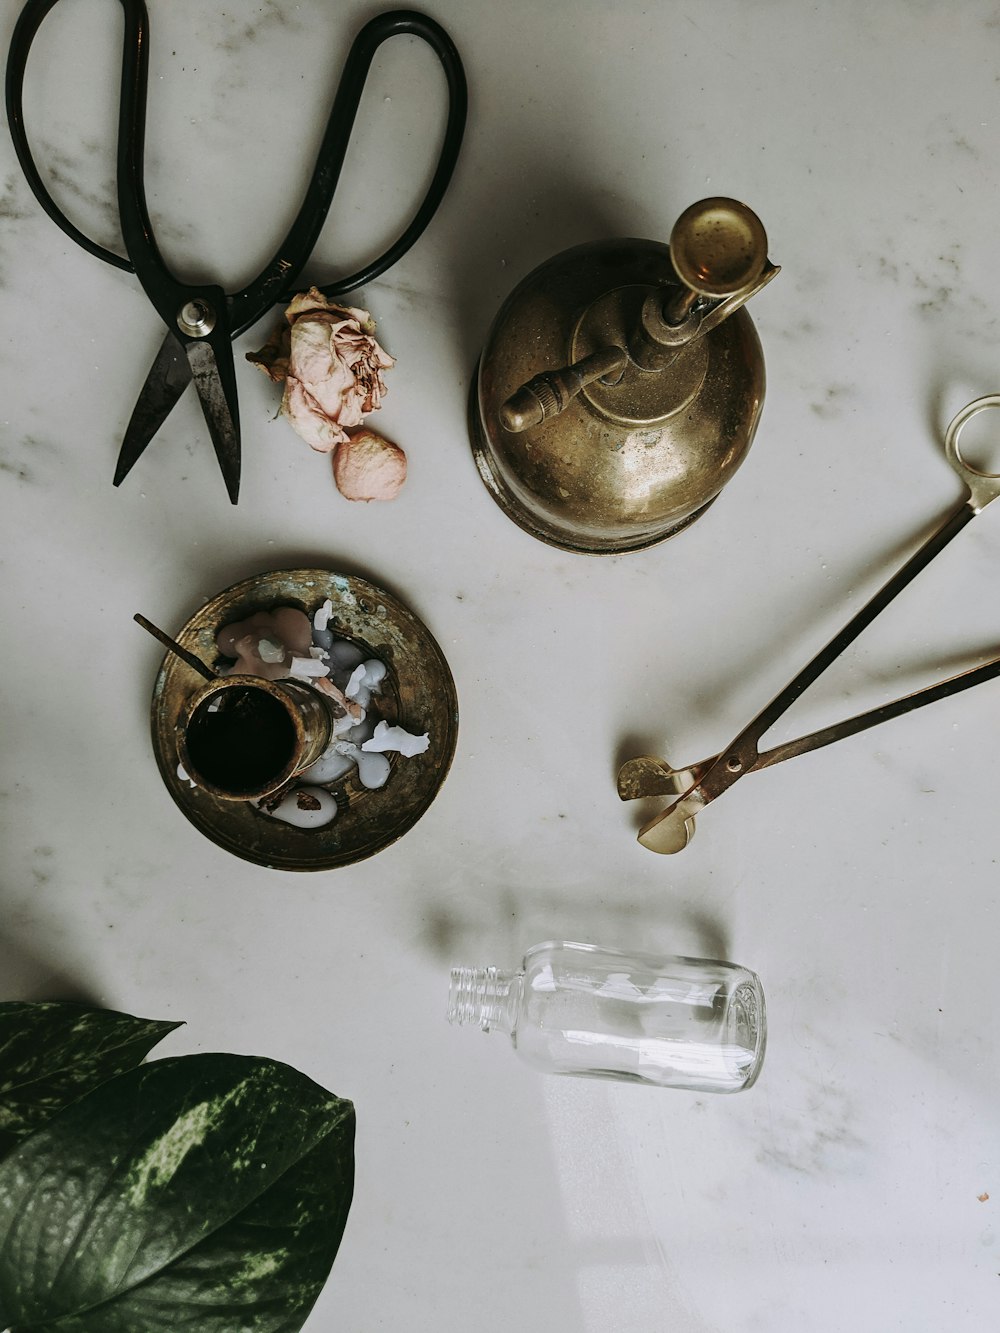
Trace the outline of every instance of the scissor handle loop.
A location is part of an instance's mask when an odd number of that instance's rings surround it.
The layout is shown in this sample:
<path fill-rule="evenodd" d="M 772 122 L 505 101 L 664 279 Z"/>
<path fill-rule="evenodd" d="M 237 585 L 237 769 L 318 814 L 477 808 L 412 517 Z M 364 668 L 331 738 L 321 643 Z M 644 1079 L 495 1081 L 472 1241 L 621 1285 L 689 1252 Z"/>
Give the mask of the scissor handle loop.
<path fill-rule="evenodd" d="M 394 10 L 376 16 L 359 31 L 349 51 L 328 120 L 316 166 L 301 208 L 276 255 L 260 276 L 230 299 L 230 318 L 233 338 L 251 326 L 274 304 L 288 301 L 297 290 L 294 284 L 317 242 L 334 195 L 371 65 L 378 48 L 393 36 L 404 34 L 420 37 L 436 53 L 447 79 L 449 103 L 445 130 L 437 165 L 425 197 L 401 235 L 383 254 L 352 274 L 318 287 L 328 297 L 340 296 L 366 284 L 391 267 L 410 249 L 433 217 L 451 179 L 462 142 L 467 114 L 467 86 L 461 59 L 448 33 L 434 20 L 414 10 Z"/>
<path fill-rule="evenodd" d="M 395 34 L 419 36 L 436 52 L 446 75 L 449 95 L 448 115 L 438 163 L 426 195 L 403 233 L 384 253 L 354 273 L 320 287 L 328 297 L 346 294 L 385 272 L 414 244 L 439 206 L 457 162 L 467 116 L 467 86 L 460 56 L 446 31 L 432 19 L 415 11 L 397 10 L 378 15 L 363 27 L 351 46 L 329 118 L 317 165 L 301 208 L 281 248 L 262 275 L 230 299 L 231 336 L 235 337 L 253 324 L 276 302 L 290 298 L 290 285 L 307 260 L 323 226 L 337 184 L 370 66 L 378 47 Z M 130 253 L 144 246 L 144 267 L 163 268 L 146 214 L 141 170 L 146 84 L 146 12 L 143 0 L 120 0 L 126 19 L 121 121 L 119 129 L 119 205 L 126 204 L 122 227 Z M 123 271 L 135 274 L 135 264 L 96 242 L 73 224 L 56 204 L 39 173 L 28 142 L 23 118 L 23 86 L 29 51 L 41 23 L 59 0 L 27 0 L 12 34 L 5 79 L 6 110 L 15 151 L 30 189 L 45 212 L 68 237 L 91 255 Z"/>
<path fill-rule="evenodd" d="M 962 430 L 969 421 L 981 412 L 991 408 L 1000 408 L 1000 394 L 991 394 L 979 398 L 969 403 L 958 412 L 947 428 L 944 441 L 945 453 L 949 463 L 969 489 L 972 508 L 978 513 L 1000 495 L 1000 474 L 986 472 L 972 466 L 963 456 L 960 449 L 959 440 Z"/>
<path fill-rule="evenodd" d="M 130 261 L 94 241 L 73 224 L 56 204 L 38 172 L 26 135 L 23 116 L 23 87 L 27 61 L 32 43 L 43 20 L 59 0 L 28 0 L 16 23 L 10 45 L 6 69 L 5 92 L 7 118 L 15 151 L 30 189 L 43 210 L 70 239 L 93 256 L 125 272 L 134 273 L 134 267 Z"/>

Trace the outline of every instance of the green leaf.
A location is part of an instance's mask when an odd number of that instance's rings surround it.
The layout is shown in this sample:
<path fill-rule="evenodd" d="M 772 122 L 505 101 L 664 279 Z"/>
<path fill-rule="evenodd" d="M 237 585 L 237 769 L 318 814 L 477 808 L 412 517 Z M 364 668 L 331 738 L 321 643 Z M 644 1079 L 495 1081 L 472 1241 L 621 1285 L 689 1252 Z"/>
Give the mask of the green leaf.
<path fill-rule="evenodd" d="M 329 1272 L 344 1230 L 353 1192 L 354 1108 L 285 1064 L 236 1055 L 195 1055 L 153 1062 L 102 1085 L 27 1140 L 0 1167 L 0 1325 L 25 1333 L 290 1333 L 300 1329 Z"/>
<path fill-rule="evenodd" d="M 138 1065 L 157 1042 L 181 1024 L 140 1019 L 129 1015 L 67 1003 L 0 1003 L 0 1158 L 65 1107 L 109 1079 Z"/>

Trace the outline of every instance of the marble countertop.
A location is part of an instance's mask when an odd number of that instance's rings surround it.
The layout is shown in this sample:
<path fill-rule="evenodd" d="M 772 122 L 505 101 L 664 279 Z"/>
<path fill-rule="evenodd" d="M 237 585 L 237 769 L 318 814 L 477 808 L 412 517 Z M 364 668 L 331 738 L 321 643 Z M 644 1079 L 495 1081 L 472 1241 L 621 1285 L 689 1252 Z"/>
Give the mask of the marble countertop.
<path fill-rule="evenodd" d="M 2 998 L 70 997 L 185 1024 L 163 1051 L 235 1050 L 282 1058 L 358 1106 L 358 1187 L 344 1245 L 307 1329 L 549 1328 L 559 1331 L 977 1333 L 995 1323 L 1000 1277 L 997 1033 L 989 981 L 996 964 L 1000 687 L 995 682 L 749 779 L 703 817 L 684 854 L 658 858 L 636 843 L 636 813 L 615 796 L 617 763 L 643 751 L 688 761 L 723 746 L 957 503 L 961 491 L 940 447 L 946 422 L 968 399 L 1000 390 L 1000 25 L 995 4 L 864 3 L 474 4 L 434 0 L 470 77 L 470 121 L 460 166 L 439 214 L 411 254 L 361 294 L 397 364 L 378 425 L 408 451 L 410 479 L 392 505 L 352 505 L 335 492 L 328 465 L 277 419 L 275 388 L 241 361 L 260 329 L 237 344 L 245 472 L 239 507 L 229 505 L 193 395 L 187 395 L 122 488 L 110 486 L 119 439 L 163 330 L 135 281 L 74 248 L 35 205 L 7 141 L 0 145 L 2 625 Z M 482 487 L 467 441 L 465 407 L 471 372 L 498 303 L 535 264 L 570 245 L 620 234 L 665 239 L 680 210 L 709 193 L 740 197 L 762 216 L 781 275 L 751 305 L 767 358 L 768 397 L 752 454 L 713 509 L 678 539 L 634 555 L 588 558 L 547 547 L 512 525 Z M 147 710 L 162 651 L 131 622 L 137 610 L 172 632 L 220 589 L 262 570 L 309 566 L 361 575 L 390 590 L 422 617 L 448 657 L 461 701 L 457 756 L 440 796 L 404 839 L 356 867 L 298 877 L 242 862 L 206 840 L 177 811 L 150 753 Z M 151 0 L 148 198 L 163 252 L 179 274 L 241 286 L 270 255 L 296 212 L 347 44 L 373 6 Z M 443 1018 L 452 964 L 514 964 L 527 946 L 549 937 L 731 959 L 759 972 L 769 1001 L 769 1049 L 759 1084 L 736 1099 L 539 1076 L 519 1063 L 504 1037 L 450 1029 Z M 1000 515 L 990 510 L 960 537 L 789 714 L 779 741 L 921 686 L 997 653 Z M 85 230 L 117 247 L 114 164 L 121 16 L 109 0 L 75 0 L 46 19 L 29 66 L 26 121 L 55 193 Z M 340 193 L 307 275 L 323 282 L 370 255 L 421 189 L 442 123 L 444 94 L 433 56 L 401 37 L 378 56 Z M 4 47 L 19 6 L 6 6 Z"/>

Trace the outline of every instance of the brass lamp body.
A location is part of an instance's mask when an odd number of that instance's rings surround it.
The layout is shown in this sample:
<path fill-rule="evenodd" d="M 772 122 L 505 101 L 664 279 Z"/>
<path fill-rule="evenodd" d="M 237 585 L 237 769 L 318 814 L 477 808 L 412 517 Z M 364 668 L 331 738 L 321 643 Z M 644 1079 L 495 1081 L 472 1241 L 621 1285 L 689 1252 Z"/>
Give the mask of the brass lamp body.
<path fill-rule="evenodd" d="M 721 291 L 717 282 L 705 296 L 678 277 L 678 224 L 668 244 L 627 238 L 587 244 L 556 255 L 525 278 L 500 309 L 483 350 L 469 407 L 473 453 L 485 485 L 509 517 L 531 534 L 556 547 L 586 553 L 620 553 L 644 548 L 677 534 L 706 510 L 746 457 L 760 417 L 765 387 L 763 355 L 753 323 L 741 304 L 778 271 L 766 259 L 766 238 L 754 214 L 744 210 L 759 230 L 753 237 L 754 256 L 740 255 L 753 268 Z M 705 289 L 717 275 L 702 250 Z M 733 201 L 712 200 L 687 211 L 722 204 L 743 210 Z"/>

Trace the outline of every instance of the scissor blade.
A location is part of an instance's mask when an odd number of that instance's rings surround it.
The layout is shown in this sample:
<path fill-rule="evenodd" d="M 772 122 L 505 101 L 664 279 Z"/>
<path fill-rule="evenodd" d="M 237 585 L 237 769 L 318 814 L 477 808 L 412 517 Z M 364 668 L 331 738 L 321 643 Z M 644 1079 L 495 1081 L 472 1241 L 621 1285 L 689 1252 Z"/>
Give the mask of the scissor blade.
<path fill-rule="evenodd" d="M 652 756 L 642 756 L 625 762 L 619 770 L 617 777 L 617 788 L 620 799 L 624 801 L 663 796 L 681 797 L 696 784 L 716 761 L 718 755 L 681 770 L 673 769 L 666 759 Z"/>
<path fill-rule="evenodd" d="M 641 845 L 652 851 L 662 854 L 676 854 L 687 846 L 695 832 L 695 810 L 686 808 L 689 803 L 682 801 L 669 808 L 640 829 L 637 838 Z"/>
<path fill-rule="evenodd" d="M 118 457 L 113 484 L 119 486 L 158 431 L 193 376 L 183 347 L 172 334 L 168 334 L 160 348 L 147 377 L 130 419 Z"/>
<path fill-rule="evenodd" d="M 680 798 L 639 830 L 638 839 L 642 845 L 655 852 L 670 853 L 682 850 L 694 834 L 694 814 L 729 785 L 722 777 L 712 783 L 712 773 L 719 773 L 721 756 L 686 770 L 674 770 L 663 760 L 647 757 L 627 762 L 619 776 L 619 793 L 623 799 L 680 793 Z M 902 697 L 760 753 L 739 772 L 756 771 L 826 746 L 914 710 L 1000 677 L 1000 656 L 978 666 Z M 685 790 L 681 785 L 688 779 L 692 780 Z M 707 778 L 710 790 L 704 790 Z"/>
<path fill-rule="evenodd" d="M 207 340 L 190 341 L 186 347 L 187 358 L 231 503 L 237 504 L 240 484 L 241 456 L 239 422 L 231 344 L 226 334 L 223 340 L 215 339 L 215 347 Z"/>
<path fill-rule="evenodd" d="M 660 853 L 676 853 L 685 847 L 694 834 L 694 816 L 747 773 L 753 771 L 759 764 L 756 742 L 744 732 L 716 758 L 694 766 L 689 770 L 674 773 L 680 783 L 690 776 L 693 780 L 673 803 L 639 830 L 638 841 L 647 848 Z"/>

